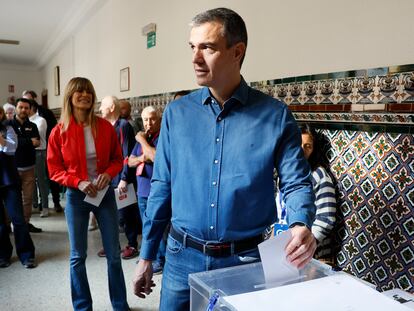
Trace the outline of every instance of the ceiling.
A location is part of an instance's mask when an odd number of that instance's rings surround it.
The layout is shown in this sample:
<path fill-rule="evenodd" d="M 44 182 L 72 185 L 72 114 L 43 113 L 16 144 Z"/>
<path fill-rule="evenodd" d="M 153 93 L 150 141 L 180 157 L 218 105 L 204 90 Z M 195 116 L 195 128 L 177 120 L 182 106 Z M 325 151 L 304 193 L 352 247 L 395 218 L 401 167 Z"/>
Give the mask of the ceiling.
<path fill-rule="evenodd" d="M 20 45 L 0 44 L 0 64 L 6 64 L 42 67 L 53 54 L 60 45 L 84 19 L 84 16 L 94 8 L 98 2 L 104 2 L 101 0 L 0 0 L 0 39 L 13 40 L 20 41 Z"/>

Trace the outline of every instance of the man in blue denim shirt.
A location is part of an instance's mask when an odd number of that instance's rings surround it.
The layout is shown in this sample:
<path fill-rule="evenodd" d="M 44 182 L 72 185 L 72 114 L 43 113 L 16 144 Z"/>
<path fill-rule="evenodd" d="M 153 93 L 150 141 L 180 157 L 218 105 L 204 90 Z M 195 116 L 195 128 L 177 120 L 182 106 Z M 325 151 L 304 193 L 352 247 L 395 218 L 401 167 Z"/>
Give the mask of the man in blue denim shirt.
<path fill-rule="evenodd" d="M 151 292 L 152 282 L 151 260 L 154 260 L 159 242 L 166 226 L 170 220 L 172 225 L 167 243 L 166 260 L 162 283 L 160 310 L 189 310 L 189 295 L 188 274 L 197 272 L 242 264 L 247 257 L 258 257 L 257 244 L 262 241 L 262 231 L 276 220 L 276 210 L 273 190 L 273 168 L 277 169 L 280 179 L 280 188 L 287 206 L 292 237 L 286 248 L 286 256 L 291 263 L 300 268 L 310 261 L 317 245 L 309 229 L 313 220 L 315 209 L 309 168 L 301 149 L 301 135 L 293 117 L 284 104 L 248 86 L 240 74 L 240 70 L 247 46 L 247 33 L 244 22 L 238 14 L 228 9 L 220 8 L 200 13 L 193 20 L 189 43 L 193 53 L 193 62 L 197 83 L 205 87 L 169 104 L 164 112 L 155 161 L 150 197 L 145 215 L 140 261 L 137 266 L 134 281 L 134 293 L 141 298 Z"/>

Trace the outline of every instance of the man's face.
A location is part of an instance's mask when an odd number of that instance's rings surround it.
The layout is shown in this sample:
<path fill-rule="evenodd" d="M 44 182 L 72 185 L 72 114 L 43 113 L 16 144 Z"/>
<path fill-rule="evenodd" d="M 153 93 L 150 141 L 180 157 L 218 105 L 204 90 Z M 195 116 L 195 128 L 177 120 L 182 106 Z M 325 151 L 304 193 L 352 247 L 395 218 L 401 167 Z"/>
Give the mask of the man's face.
<path fill-rule="evenodd" d="M 102 101 L 99 109 L 103 118 L 106 119 L 111 115 L 111 113 L 112 101 L 108 98 L 104 98 Z"/>
<path fill-rule="evenodd" d="M 189 43 L 192 50 L 193 56 L 192 60 L 195 72 L 197 83 L 201 86 L 205 86 L 214 88 L 218 88 L 225 84 L 229 76 L 234 74 L 235 70 L 239 72 L 240 70 L 239 59 L 240 59 L 235 51 L 237 44 L 227 49 L 227 43 L 225 38 L 222 34 L 222 30 L 223 26 L 217 22 L 209 22 L 193 27 L 191 31 Z"/>
<path fill-rule="evenodd" d="M 147 134 L 153 134 L 157 133 L 160 129 L 161 124 L 161 120 L 157 115 L 155 112 L 150 112 L 148 113 L 143 113 L 142 116 L 143 121 L 144 129 Z"/>
<path fill-rule="evenodd" d="M 121 102 L 119 106 L 120 108 L 120 114 L 121 118 L 123 118 L 128 119 L 130 117 L 131 113 L 131 106 L 127 103 L 125 102 Z"/>
<path fill-rule="evenodd" d="M 16 116 L 20 119 L 24 120 L 28 118 L 30 111 L 30 107 L 29 103 L 27 103 L 19 101 L 17 104 L 16 109 Z"/>

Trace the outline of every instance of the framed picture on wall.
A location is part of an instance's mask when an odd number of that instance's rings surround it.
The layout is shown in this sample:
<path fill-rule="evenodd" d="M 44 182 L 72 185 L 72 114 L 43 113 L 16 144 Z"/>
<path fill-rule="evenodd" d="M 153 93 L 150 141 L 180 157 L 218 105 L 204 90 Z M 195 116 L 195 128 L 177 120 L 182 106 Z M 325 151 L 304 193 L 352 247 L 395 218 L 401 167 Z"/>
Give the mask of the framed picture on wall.
<path fill-rule="evenodd" d="M 54 71 L 54 90 L 55 96 L 61 95 L 60 94 L 60 71 L 59 66 L 55 66 Z"/>
<path fill-rule="evenodd" d="M 129 67 L 127 67 L 120 70 L 120 90 L 121 92 L 130 90 L 130 74 Z"/>

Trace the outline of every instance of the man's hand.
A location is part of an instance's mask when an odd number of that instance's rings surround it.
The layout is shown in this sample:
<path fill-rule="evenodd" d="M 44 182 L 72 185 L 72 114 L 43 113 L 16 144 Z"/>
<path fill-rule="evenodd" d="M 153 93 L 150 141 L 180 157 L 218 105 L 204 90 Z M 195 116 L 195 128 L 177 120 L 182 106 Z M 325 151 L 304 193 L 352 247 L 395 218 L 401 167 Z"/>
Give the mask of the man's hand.
<path fill-rule="evenodd" d="M 149 135 L 149 133 L 140 131 L 136 134 L 135 138 L 137 142 L 141 144 L 142 152 L 144 157 L 141 162 L 144 162 L 149 163 L 154 162 L 155 157 L 156 149 L 150 145 L 147 141 L 147 139 Z"/>
<path fill-rule="evenodd" d="M 155 284 L 152 279 L 153 274 L 152 267 L 152 261 L 147 260 L 143 259 L 140 259 L 136 267 L 135 272 L 135 276 L 133 280 L 133 291 L 135 295 L 141 298 L 144 298 L 152 292 L 152 288 Z"/>
<path fill-rule="evenodd" d="M 295 226 L 289 230 L 291 230 L 292 238 L 287 245 L 285 249 L 287 258 L 290 263 L 300 269 L 304 267 L 312 258 L 316 249 L 316 240 L 313 235 L 311 231 L 305 226 Z"/>
<path fill-rule="evenodd" d="M 126 193 L 128 189 L 127 188 L 127 181 L 121 180 L 120 181 L 117 187 L 120 193 Z"/>
<path fill-rule="evenodd" d="M 31 138 L 32 144 L 34 148 L 35 146 L 35 148 L 40 146 L 40 140 L 36 138 Z"/>
<path fill-rule="evenodd" d="M 141 144 L 146 142 L 147 137 L 148 137 L 146 133 L 142 131 L 141 131 L 137 133 L 135 137 L 136 141 Z"/>

